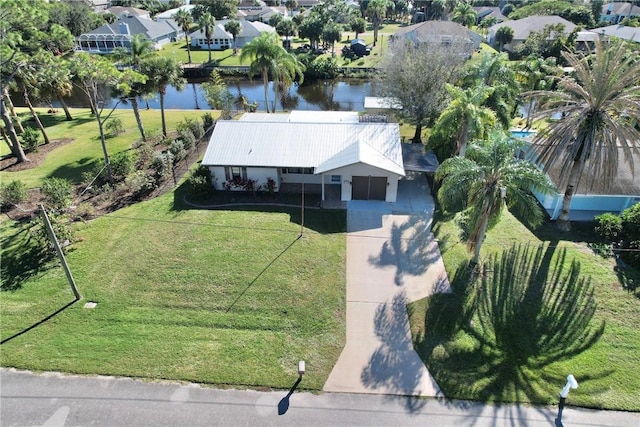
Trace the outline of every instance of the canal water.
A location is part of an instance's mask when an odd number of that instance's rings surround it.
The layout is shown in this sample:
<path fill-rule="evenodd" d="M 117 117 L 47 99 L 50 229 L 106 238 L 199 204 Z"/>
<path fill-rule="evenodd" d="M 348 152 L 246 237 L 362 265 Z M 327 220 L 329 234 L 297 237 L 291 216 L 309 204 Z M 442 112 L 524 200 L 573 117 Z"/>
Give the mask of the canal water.
<path fill-rule="evenodd" d="M 282 101 L 286 110 L 294 110 L 364 111 L 364 97 L 369 96 L 374 96 L 374 83 L 363 79 L 354 79 L 347 81 L 317 81 L 300 85 L 293 85 L 283 99 L 278 99 L 277 110 L 283 110 Z M 207 102 L 201 89 L 201 83 L 194 82 L 186 84 L 183 90 L 179 91 L 174 87 L 169 87 L 165 96 L 165 109 L 211 109 Z M 249 103 L 257 103 L 259 111 L 264 111 L 264 87 L 260 79 L 248 80 L 244 79 L 238 80 L 225 79 L 228 88 L 234 98 L 241 94 L 246 97 Z M 67 100 L 69 106 L 89 108 L 85 95 L 79 92 L 75 93 Z M 156 94 L 138 103 L 145 109 L 147 101 L 150 108 L 156 109 L 160 107 L 158 94 Z M 115 98 L 111 98 L 106 107 L 131 108 L 129 104 L 120 102 Z M 274 95 L 272 82 L 270 82 L 268 91 L 269 109 L 273 109 Z M 16 99 L 18 106 L 20 100 Z M 109 97 L 107 92 L 104 97 Z"/>

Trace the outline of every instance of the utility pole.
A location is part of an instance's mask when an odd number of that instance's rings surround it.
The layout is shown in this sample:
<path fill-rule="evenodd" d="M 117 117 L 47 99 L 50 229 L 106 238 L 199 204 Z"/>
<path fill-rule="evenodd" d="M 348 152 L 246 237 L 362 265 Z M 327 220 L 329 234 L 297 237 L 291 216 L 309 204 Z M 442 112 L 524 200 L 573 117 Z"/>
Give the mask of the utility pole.
<path fill-rule="evenodd" d="M 74 279 L 66 261 L 66 259 L 55 234 L 44 206 L 41 204 L 38 206 L 40 207 L 46 230 L 50 237 L 59 258 L 61 262 L 62 266 L 70 285 L 73 292 L 76 300 L 79 300 L 81 297 L 79 293 Z"/>

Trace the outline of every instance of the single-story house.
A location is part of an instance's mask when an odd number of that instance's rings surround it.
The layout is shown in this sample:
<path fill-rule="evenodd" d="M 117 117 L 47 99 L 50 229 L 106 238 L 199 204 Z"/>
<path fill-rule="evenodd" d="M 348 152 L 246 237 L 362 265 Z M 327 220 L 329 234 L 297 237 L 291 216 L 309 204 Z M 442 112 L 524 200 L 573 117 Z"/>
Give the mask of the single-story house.
<path fill-rule="evenodd" d="M 393 34 L 392 38 L 404 38 L 415 43 L 435 42 L 445 44 L 450 44 L 458 42 L 468 44 L 470 53 L 479 48 L 482 38 L 479 34 L 455 22 L 449 21 L 426 21 L 407 26 L 399 29 Z"/>
<path fill-rule="evenodd" d="M 140 34 L 152 41 L 155 49 L 160 49 L 163 45 L 181 38 L 183 35 L 182 31 L 176 23 L 172 20 L 157 22 L 149 19 L 123 15 L 118 20 L 111 24 L 105 24 L 87 33 L 80 35 L 76 40 L 76 50 L 91 53 L 106 54 L 111 53 L 117 48 L 121 48 L 130 49 L 130 41 L 132 36 Z"/>
<path fill-rule="evenodd" d="M 405 176 L 398 123 L 362 123 L 357 121 L 357 113 L 348 112 L 294 111 L 289 114 L 246 113 L 239 121 L 218 121 L 214 129 L 202 162 L 212 173 L 212 183 L 216 189 L 240 189 L 247 180 L 255 180 L 255 187 L 265 187 L 269 181 L 275 184 L 275 191 L 280 191 L 283 186 L 298 186 L 303 183 L 318 188 L 323 200 L 328 200 L 328 194 L 335 194 L 341 201 L 358 200 L 381 200 L 395 203 L 397 195 L 398 180 Z"/>
<path fill-rule="evenodd" d="M 637 168 L 640 163 L 640 151 L 636 150 L 631 162 L 636 166 L 635 171 L 625 159 L 621 148 L 619 154 L 619 164 L 614 178 L 608 187 L 603 180 L 586 171 L 583 175 L 574 193 L 570 209 L 570 219 L 574 221 L 592 221 L 595 216 L 607 212 L 618 214 L 640 201 L 640 172 Z M 547 172 L 552 182 L 558 186 L 558 193 L 549 195 L 534 194 L 553 221 L 557 219 L 561 211 L 566 182 L 560 181 L 560 176 L 562 161 L 557 161 Z"/>
<path fill-rule="evenodd" d="M 626 18 L 640 17 L 640 7 L 635 5 L 634 3 L 624 2 L 610 2 L 603 4 L 601 14 L 599 18 L 600 22 L 607 22 L 613 24 L 617 24 Z"/>
<path fill-rule="evenodd" d="M 240 20 L 241 30 L 236 39 L 236 47 L 241 48 L 264 32 L 276 32 L 275 28 L 261 22 L 255 22 Z M 210 45 L 212 50 L 225 50 L 233 47 L 233 36 L 225 30 L 225 24 L 230 20 L 216 20 L 216 22 Z M 205 50 L 208 49 L 207 38 L 202 30 L 197 30 L 189 35 L 191 41 L 191 45 Z"/>
<path fill-rule="evenodd" d="M 176 8 L 167 10 L 154 16 L 154 19 L 159 22 L 166 20 L 173 20 L 175 15 L 178 11 L 183 10 L 191 14 L 192 10 L 197 6 L 189 4 L 187 4 Z"/>
<path fill-rule="evenodd" d="M 550 16 L 533 15 L 522 19 L 505 21 L 494 25 L 489 28 L 487 38 L 487 42 L 493 46 L 497 46 L 495 36 L 498 30 L 503 27 L 508 27 L 512 28 L 514 33 L 513 40 L 509 43 L 504 45 L 503 49 L 507 51 L 512 52 L 516 45 L 525 41 L 533 31 L 539 32 L 543 30 L 547 25 L 564 24 L 564 34 L 570 34 L 577 26 L 573 23 L 559 16 L 554 15 Z"/>
<path fill-rule="evenodd" d="M 151 19 L 150 13 L 145 10 L 133 7 L 112 6 L 106 9 L 106 12 L 110 13 L 114 15 L 118 18 L 125 16 L 135 16 L 139 18 L 147 19 Z"/>
<path fill-rule="evenodd" d="M 257 7 L 239 7 L 238 9 L 237 16 L 239 20 L 267 22 L 275 15 L 280 15 L 283 17 L 288 17 L 288 11 L 286 7 L 282 6 L 276 6 L 272 7 L 266 6 L 259 6 Z"/>
<path fill-rule="evenodd" d="M 640 44 L 640 28 L 636 27 L 632 27 L 620 25 L 612 25 L 604 27 L 596 28 L 589 31 L 599 34 L 606 39 L 613 37 L 635 42 Z"/>
<path fill-rule="evenodd" d="M 476 6 L 472 8 L 477 12 L 477 24 L 490 17 L 495 18 L 497 22 L 502 22 L 508 18 L 501 13 L 501 9 L 495 6 L 491 7 L 485 6 Z"/>

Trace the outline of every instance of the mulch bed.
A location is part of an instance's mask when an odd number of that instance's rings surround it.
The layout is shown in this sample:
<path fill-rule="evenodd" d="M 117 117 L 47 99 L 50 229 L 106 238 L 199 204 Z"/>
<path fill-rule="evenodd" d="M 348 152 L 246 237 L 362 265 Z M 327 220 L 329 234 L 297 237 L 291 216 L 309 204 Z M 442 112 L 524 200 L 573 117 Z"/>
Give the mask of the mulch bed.
<path fill-rule="evenodd" d="M 18 163 L 12 155 L 3 156 L 0 160 L 0 170 L 3 171 L 14 172 L 34 168 L 42 164 L 48 153 L 56 149 L 73 141 L 71 138 L 63 138 L 65 139 L 53 140 L 48 144 L 44 144 L 39 146 L 37 151 L 33 152 L 27 153 L 27 158 L 31 161 Z"/>

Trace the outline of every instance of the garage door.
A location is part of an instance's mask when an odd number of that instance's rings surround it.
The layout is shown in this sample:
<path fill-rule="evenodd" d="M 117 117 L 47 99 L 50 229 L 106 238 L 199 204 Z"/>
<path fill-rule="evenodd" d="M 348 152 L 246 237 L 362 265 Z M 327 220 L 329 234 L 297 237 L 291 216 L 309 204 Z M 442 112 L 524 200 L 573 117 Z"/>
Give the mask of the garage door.
<path fill-rule="evenodd" d="M 384 201 L 386 199 L 387 177 L 356 176 L 352 176 L 352 200 L 380 200 Z"/>

